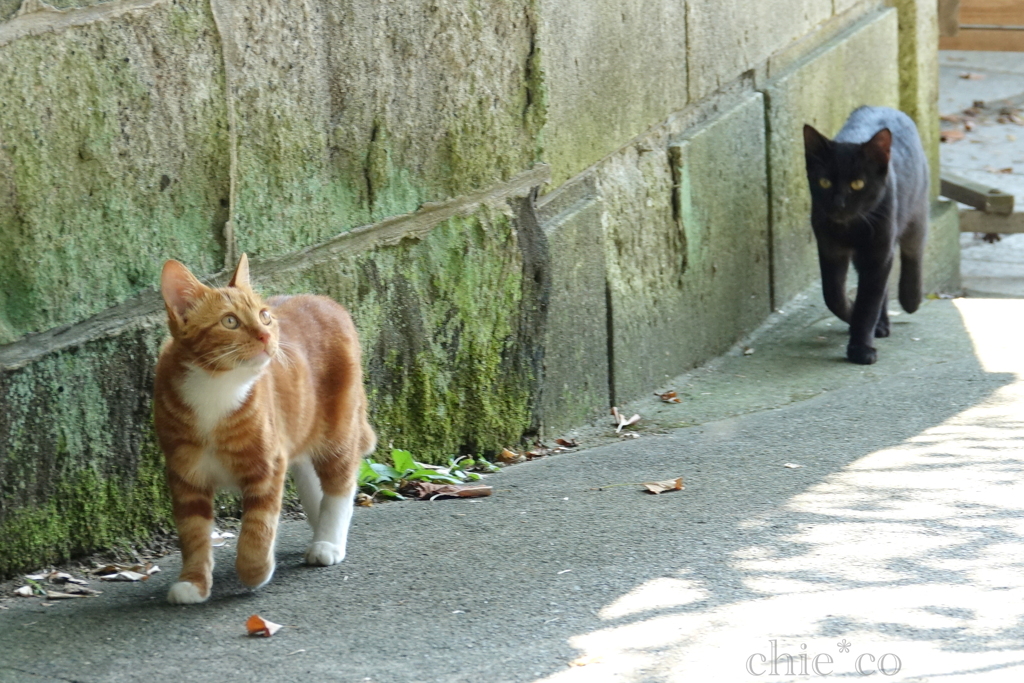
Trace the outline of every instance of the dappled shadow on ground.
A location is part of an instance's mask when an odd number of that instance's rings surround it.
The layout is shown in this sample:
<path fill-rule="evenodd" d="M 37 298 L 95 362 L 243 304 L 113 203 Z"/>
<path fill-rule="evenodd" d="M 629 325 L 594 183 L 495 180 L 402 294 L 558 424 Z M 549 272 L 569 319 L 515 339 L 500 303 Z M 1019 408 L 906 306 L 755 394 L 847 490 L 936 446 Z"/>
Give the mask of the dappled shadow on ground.
<path fill-rule="evenodd" d="M 893 445 L 862 454 L 774 507 L 735 520 L 740 543 L 726 543 L 715 572 L 699 561 L 686 562 L 672 575 L 653 578 L 606 604 L 598 615 L 607 626 L 573 636 L 568 642 L 580 653 L 576 665 L 543 679 L 547 683 L 613 681 L 810 680 L 827 676 L 854 677 L 875 673 L 875 680 L 942 681 L 1021 680 L 1024 674 L 1024 351 L 1012 329 L 1024 316 L 1024 302 L 964 301 L 957 303 L 981 369 L 996 381 L 972 406 Z M 894 421 L 917 408 L 910 403 L 891 407 Z M 870 430 L 877 425 L 867 421 L 859 429 Z"/>

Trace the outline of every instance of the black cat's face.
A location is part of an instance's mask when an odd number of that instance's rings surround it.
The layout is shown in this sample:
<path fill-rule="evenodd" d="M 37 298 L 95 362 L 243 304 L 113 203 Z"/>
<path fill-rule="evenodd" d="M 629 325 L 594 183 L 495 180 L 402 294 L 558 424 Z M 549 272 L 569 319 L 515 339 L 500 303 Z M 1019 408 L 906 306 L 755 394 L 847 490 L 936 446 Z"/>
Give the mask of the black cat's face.
<path fill-rule="evenodd" d="M 813 211 L 820 211 L 831 221 L 845 225 L 858 218 L 866 218 L 877 205 L 885 192 L 891 141 L 891 133 L 885 128 L 864 144 L 836 142 L 825 137 L 809 125 L 804 127 L 805 151 L 808 179 L 811 191 Z"/>

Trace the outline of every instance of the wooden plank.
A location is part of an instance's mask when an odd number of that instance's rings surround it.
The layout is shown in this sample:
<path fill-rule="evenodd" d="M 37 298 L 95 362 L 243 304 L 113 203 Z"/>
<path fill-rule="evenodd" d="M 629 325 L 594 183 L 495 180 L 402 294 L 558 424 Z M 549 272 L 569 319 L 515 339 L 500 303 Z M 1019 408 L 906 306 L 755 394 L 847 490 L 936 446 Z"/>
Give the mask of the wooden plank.
<path fill-rule="evenodd" d="M 996 188 L 972 181 L 966 178 L 946 171 L 941 171 L 941 195 L 950 199 L 969 205 L 980 211 L 991 214 L 1008 215 L 1012 213 L 1014 208 L 1014 195 L 1006 193 Z"/>
<path fill-rule="evenodd" d="M 975 233 L 1014 234 L 1019 233 L 1024 233 L 1024 213 L 1019 212 L 1004 216 L 990 214 L 971 209 L 959 211 L 960 232 Z"/>
<path fill-rule="evenodd" d="M 966 29 L 961 26 L 957 36 L 947 37 L 941 37 L 939 41 L 939 49 L 944 50 L 974 50 L 1024 52 L 1024 31 L 1004 30 L 986 30 Z"/>
<path fill-rule="evenodd" d="M 961 0 L 960 7 L 960 15 L 959 24 L 964 25 L 977 24 L 1000 25 L 1024 25 L 1024 3 L 1019 0 Z"/>

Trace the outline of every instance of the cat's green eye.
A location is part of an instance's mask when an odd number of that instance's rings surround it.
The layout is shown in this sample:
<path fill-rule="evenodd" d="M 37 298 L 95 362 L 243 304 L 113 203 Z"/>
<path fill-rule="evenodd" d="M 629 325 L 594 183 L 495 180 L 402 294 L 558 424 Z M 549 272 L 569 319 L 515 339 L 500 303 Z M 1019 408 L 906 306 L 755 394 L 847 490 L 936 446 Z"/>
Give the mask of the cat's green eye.
<path fill-rule="evenodd" d="M 259 314 L 261 322 L 266 325 L 270 324 L 272 319 L 270 314 L 267 309 L 262 309 Z"/>
<path fill-rule="evenodd" d="M 864 181 L 861 179 L 856 179 L 851 182 L 850 185 L 853 190 L 858 191 L 863 189 L 865 185 Z"/>
<path fill-rule="evenodd" d="M 826 178 L 820 178 L 818 182 L 819 186 L 824 189 L 829 189 L 832 184 L 830 180 Z"/>
<path fill-rule="evenodd" d="M 234 315 L 228 315 L 222 318 L 222 323 L 226 328 L 231 329 L 237 329 L 239 326 L 239 321 Z"/>

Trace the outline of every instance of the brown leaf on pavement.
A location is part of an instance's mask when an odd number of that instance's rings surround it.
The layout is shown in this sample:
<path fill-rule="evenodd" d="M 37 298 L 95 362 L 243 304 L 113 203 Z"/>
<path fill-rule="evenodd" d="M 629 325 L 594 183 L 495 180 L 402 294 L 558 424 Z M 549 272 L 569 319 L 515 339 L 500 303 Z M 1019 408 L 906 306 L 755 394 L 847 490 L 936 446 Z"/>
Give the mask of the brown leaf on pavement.
<path fill-rule="evenodd" d="M 270 637 L 279 630 L 282 626 L 264 619 L 256 615 L 252 615 L 247 619 L 246 626 L 249 636 Z"/>
<path fill-rule="evenodd" d="M 675 490 L 682 490 L 684 487 L 682 476 L 678 478 L 656 482 L 647 482 L 642 484 L 647 492 L 654 494 L 659 494 L 663 492 Z"/>
<path fill-rule="evenodd" d="M 557 438 L 555 441 L 556 443 L 564 448 L 575 448 L 579 446 L 578 442 L 574 439 Z"/>
<path fill-rule="evenodd" d="M 526 456 L 514 452 L 508 449 L 504 449 L 497 455 L 496 459 L 503 464 L 515 464 L 526 460 Z"/>
<path fill-rule="evenodd" d="M 635 424 L 641 420 L 640 414 L 634 414 L 631 418 L 627 419 L 621 414 L 617 408 L 613 406 L 611 410 L 611 414 L 616 421 L 617 422 L 616 433 L 620 433 L 623 428 Z"/>
<path fill-rule="evenodd" d="M 669 392 L 661 393 L 655 392 L 655 395 L 659 397 L 661 401 L 668 403 L 681 403 L 681 399 L 678 398 L 676 391 L 667 391 Z"/>
<path fill-rule="evenodd" d="M 402 492 L 422 500 L 434 500 L 444 498 L 469 498 L 490 496 L 493 490 L 492 486 L 476 484 L 438 484 L 420 481 L 413 481 L 403 488 Z"/>
<path fill-rule="evenodd" d="M 960 79 L 971 80 L 984 80 L 987 76 L 984 74 L 973 72 L 966 72 L 960 74 Z"/>
<path fill-rule="evenodd" d="M 940 138 L 941 142 L 955 142 L 964 139 L 965 135 L 964 131 L 957 129 L 948 129 L 940 132 Z"/>

